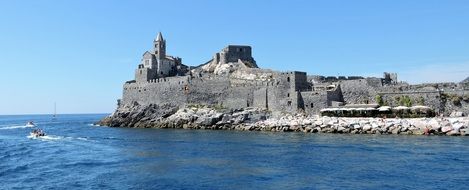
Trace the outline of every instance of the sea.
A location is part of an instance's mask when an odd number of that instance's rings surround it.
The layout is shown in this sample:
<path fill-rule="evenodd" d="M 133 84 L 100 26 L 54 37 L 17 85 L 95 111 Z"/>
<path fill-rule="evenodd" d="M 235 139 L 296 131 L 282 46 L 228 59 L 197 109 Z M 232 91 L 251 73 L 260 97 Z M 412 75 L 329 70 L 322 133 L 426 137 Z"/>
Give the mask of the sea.
<path fill-rule="evenodd" d="M 229 131 L 165 129 L 114 128 L 92 125 L 107 114 L 88 114 L 84 115 L 58 115 L 57 120 L 53 121 L 51 115 L 28 115 L 0 116 L 0 189 L 258 189 L 450 189 L 469 189 L 469 137 L 381 135 L 322 134 L 300 133 Z M 32 138 L 29 133 L 34 129 L 25 125 L 28 121 L 34 121 L 48 135 L 38 138 Z"/>

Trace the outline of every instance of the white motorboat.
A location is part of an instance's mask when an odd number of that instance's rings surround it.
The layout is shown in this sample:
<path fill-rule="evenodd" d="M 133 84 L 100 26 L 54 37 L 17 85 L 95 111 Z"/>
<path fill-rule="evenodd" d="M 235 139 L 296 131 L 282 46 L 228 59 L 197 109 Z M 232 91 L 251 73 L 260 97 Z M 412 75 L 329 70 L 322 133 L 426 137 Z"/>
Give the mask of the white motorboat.
<path fill-rule="evenodd" d="M 31 121 L 29 121 L 26 125 L 26 127 L 36 127 L 36 125 Z"/>
<path fill-rule="evenodd" d="M 40 129 L 37 129 L 33 130 L 31 133 L 30 131 L 30 136 L 35 138 L 40 137 L 46 136 L 46 134 Z"/>

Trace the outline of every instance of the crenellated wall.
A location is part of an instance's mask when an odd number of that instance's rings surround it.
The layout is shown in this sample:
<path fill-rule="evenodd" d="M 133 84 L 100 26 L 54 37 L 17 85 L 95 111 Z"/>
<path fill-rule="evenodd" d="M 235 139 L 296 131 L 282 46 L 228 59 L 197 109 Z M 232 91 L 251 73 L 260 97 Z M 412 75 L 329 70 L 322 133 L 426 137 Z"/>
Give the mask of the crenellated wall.
<path fill-rule="evenodd" d="M 265 108 L 274 111 L 278 111 L 295 112 L 299 110 L 316 111 L 319 109 L 306 109 L 310 104 L 310 95 L 303 95 L 303 91 L 310 91 L 311 87 L 306 78 L 306 73 L 300 72 L 285 72 L 283 73 L 272 73 L 272 77 L 267 80 L 252 80 L 207 74 L 197 77 L 186 76 L 152 79 L 147 82 L 137 82 L 131 81 L 124 84 L 124 91 L 122 100 L 120 102 L 121 105 L 130 105 L 137 103 L 141 105 L 152 104 L 170 104 L 180 106 L 187 104 L 197 104 L 220 105 L 227 108 L 237 109 L 248 107 L 256 107 Z M 327 107 L 329 95 L 325 92 L 323 97 L 314 98 L 315 104 L 320 105 L 319 101 L 325 100 Z M 306 96 L 308 106 L 305 105 L 305 101 L 303 96 Z"/>

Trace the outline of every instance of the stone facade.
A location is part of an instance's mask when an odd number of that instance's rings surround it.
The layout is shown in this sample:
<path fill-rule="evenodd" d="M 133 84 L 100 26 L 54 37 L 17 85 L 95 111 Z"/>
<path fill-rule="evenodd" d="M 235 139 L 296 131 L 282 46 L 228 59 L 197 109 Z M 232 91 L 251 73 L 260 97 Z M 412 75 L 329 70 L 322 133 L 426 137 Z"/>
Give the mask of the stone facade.
<path fill-rule="evenodd" d="M 304 72 L 295 71 L 287 72 L 280 72 L 258 68 L 256 62 L 252 56 L 252 50 L 251 46 L 235 45 L 230 45 L 224 48 L 204 64 L 190 68 L 182 63 L 181 58 L 166 55 L 166 42 L 160 32 L 154 42 L 154 50 L 145 52 L 135 74 L 135 80 L 125 82 L 123 89 L 123 96 L 119 103 L 119 108 L 128 107 L 134 105 L 169 105 L 180 107 L 190 104 L 217 105 L 225 108 L 238 109 L 249 107 L 254 107 L 266 109 L 270 111 L 293 113 L 299 112 L 312 113 L 318 113 L 321 109 L 329 107 L 339 107 L 345 104 L 367 104 L 376 103 L 376 96 L 380 96 L 388 104 L 392 106 L 399 104 L 396 97 L 409 96 L 414 105 L 422 103 L 431 107 L 438 112 L 448 114 L 452 110 L 457 110 L 468 114 L 468 105 L 466 96 L 469 92 L 464 85 L 439 83 L 431 85 L 410 85 L 397 81 L 397 73 L 384 73 L 383 78 L 352 76 L 326 77 L 318 75 L 308 75 Z M 448 105 L 451 98 L 455 99 L 461 97 L 461 102 L 454 106 Z"/>

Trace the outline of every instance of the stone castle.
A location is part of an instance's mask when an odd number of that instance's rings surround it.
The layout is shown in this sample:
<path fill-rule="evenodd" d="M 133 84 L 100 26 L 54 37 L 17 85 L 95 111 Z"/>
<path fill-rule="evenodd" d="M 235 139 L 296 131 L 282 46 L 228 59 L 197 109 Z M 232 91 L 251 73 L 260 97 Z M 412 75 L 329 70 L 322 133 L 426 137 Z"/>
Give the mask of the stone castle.
<path fill-rule="evenodd" d="M 415 104 L 425 104 L 442 113 L 447 113 L 448 109 L 468 112 L 467 103 L 464 93 L 468 94 L 467 84 L 445 83 L 418 85 L 410 85 L 404 82 L 398 82 L 396 73 L 384 73 L 383 78 L 352 76 L 326 77 L 318 75 L 308 75 L 304 72 L 295 71 L 281 72 L 258 68 L 255 60 L 252 56 L 252 50 L 251 46 L 235 45 L 229 45 L 216 54 L 207 62 L 198 66 L 190 67 L 183 64 L 181 58 L 166 55 L 166 41 L 160 32 L 153 42 L 153 50 L 145 52 L 138 67 L 135 71 L 135 80 L 127 81 L 124 85 L 122 99 L 118 101 L 118 109 L 131 106 L 152 104 L 161 105 L 170 105 L 178 107 L 190 104 L 214 105 L 232 109 L 239 109 L 249 107 L 263 108 L 273 111 L 296 113 L 294 112 L 317 113 L 323 108 L 380 103 L 384 102 L 391 106 L 400 104 L 399 97 L 409 97 Z M 447 105 L 447 97 L 463 97 L 459 103 L 452 105 Z M 381 102 L 377 102 L 376 96 L 380 96 Z"/>

